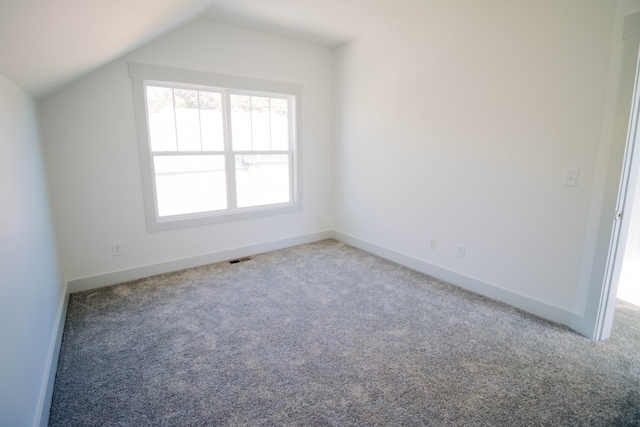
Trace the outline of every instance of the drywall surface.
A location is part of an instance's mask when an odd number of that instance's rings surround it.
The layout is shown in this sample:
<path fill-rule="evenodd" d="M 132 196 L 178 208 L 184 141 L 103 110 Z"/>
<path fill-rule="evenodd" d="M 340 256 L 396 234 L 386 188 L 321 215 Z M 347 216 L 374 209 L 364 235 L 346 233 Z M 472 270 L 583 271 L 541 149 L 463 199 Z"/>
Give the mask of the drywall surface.
<path fill-rule="evenodd" d="M 332 51 L 325 47 L 198 19 L 111 63 L 40 102 L 40 112 L 56 227 L 59 234 L 63 271 L 70 280 L 119 271 L 314 233 L 330 227 L 332 207 Z M 302 211 L 298 213 L 168 231 L 146 232 L 131 82 L 128 72 L 128 61 L 303 85 L 301 142 L 302 158 Z M 111 245 L 114 241 L 122 243 L 122 256 L 112 256 Z"/>
<path fill-rule="evenodd" d="M 608 266 L 609 252 L 612 241 L 615 221 L 614 217 L 621 180 L 622 168 L 638 52 L 638 39 L 637 18 L 630 17 L 640 9 L 640 0 L 618 0 L 612 42 L 612 49 L 605 109 L 602 125 L 600 143 L 595 170 L 580 277 L 574 306 L 577 316 L 571 326 L 585 335 L 599 339 L 606 339 L 611 332 L 615 307 L 618 269 L 617 261 Z M 619 246 L 624 246 L 625 234 L 623 224 L 627 221 L 628 211 L 622 220 Z M 619 260 L 618 253 L 610 255 Z"/>
<path fill-rule="evenodd" d="M 0 426 L 34 426 L 40 415 L 42 395 L 48 379 L 51 347 L 54 338 L 60 304 L 64 297 L 64 292 L 58 269 L 43 168 L 36 116 L 36 109 L 33 100 L 4 77 L 0 75 L 0 145 L 2 154 L 0 160 Z"/>
<path fill-rule="evenodd" d="M 487 1 L 430 2 L 416 7 L 412 15 L 337 49 L 334 60 L 336 136 L 334 229 L 509 292 L 569 312 L 574 311 L 595 170 L 605 106 L 616 2 L 574 0 L 525 2 Z M 579 169 L 578 186 L 563 186 L 564 169 Z M 457 256 L 457 245 L 464 245 L 464 259 Z M 431 250 L 428 239 L 436 238 L 436 248 Z"/>

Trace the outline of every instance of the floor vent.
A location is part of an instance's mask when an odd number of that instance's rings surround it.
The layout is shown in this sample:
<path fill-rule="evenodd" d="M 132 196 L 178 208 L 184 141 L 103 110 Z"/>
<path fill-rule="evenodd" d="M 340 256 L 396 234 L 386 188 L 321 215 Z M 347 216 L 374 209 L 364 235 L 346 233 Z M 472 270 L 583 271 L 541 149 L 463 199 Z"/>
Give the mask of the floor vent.
<path fill-rule="evenodd" d="M 230 264 L 233 264 L 248 261 L 253 259 L 250 257 L 242 257 L 244 258 L 240 258 L 232 260 L 229 261 Z"/>

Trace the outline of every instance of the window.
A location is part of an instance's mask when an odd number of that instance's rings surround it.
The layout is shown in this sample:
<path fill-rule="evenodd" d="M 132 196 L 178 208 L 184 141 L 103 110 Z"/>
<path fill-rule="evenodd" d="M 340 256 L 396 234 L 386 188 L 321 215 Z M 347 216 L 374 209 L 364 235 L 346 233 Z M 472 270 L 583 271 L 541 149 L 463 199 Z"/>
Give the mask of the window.
<path fill-rule="evenodd" d="M 297 134 L 298 107 L 301 91 L 300 86 L 131 63 L 129 69 L 133 81 L 142 176 L 148 229 L 152 231 L 289 212 L 300 209 Z"/>

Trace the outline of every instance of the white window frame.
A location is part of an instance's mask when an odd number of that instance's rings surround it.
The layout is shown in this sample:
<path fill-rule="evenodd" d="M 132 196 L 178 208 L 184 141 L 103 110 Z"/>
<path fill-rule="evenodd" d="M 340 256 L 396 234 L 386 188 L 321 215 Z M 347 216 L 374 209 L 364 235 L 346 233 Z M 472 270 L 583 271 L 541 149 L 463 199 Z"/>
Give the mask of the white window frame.
<path fill-rule="evenodd" d="M 136 63 L 130 62 L 129 67 L 129 74 L 132 79 L 134 104 L 138 139 L 138 145 L 141 169 L 147 230 L 151 232 L 254 218 L 300 211 L 302 207 L 301 195 L 300 144 L 299 136 L 300 122 L 300 108 L 302 93 L 302 86 L 298 85 L 240 77 Z M 158 212 L 155 185 L 155 175 L 149 133 L 145 84 L 153 82 L 174 87 L 182 85 L 221 90 L 228 94 L 242 94 L 274 96 L 287 96 L 290 100 L 290 166 L 291 182 L 290 189 L 291 197 L 288 203 L 242 208 L 235 207 L 235 188 L 226 187 L 234 192 L 230 197 L 234 203 L 225 210 L 159 217 Z M 234 182 L 234 169 L 231 161 L 227 161 L 227 181 Z M 233 157 L 234 153 L 230 143 L 225 143 L 225 155 Z M 229 128 L 224 139 L 228 140 Z M 225 127 L 230 126 L 227 117 Z M 280 151 L 271 154 L 282 154 Z"/>

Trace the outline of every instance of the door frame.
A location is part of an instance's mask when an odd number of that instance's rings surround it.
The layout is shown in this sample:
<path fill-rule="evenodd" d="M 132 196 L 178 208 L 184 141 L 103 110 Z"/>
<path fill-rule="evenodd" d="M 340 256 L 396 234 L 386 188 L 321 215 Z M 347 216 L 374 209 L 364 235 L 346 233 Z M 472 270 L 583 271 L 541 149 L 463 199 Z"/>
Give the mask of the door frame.
<path fill-rule="evenodd" d="M 635 54 L 635 67 L 633 71 L 634 79 L 630 113 L 629 112 L 627 130 L 615 208 L 613 212 L 603 212 L 604 215 L 611 215 L 609 225 L 611 229 L 609 244 L 597 309 L 595 315 L 595 325 L 591 339 L 598 340 L 604 340 L 610 337 L 613 325 L 613 321 L 617 299 L 618 284 L 620 279 L 628 233 L 630 226 L 635 191 L 640 182 L 640 118 L 640 12 L 625 17 L 623 33 L 625 54 Z"/>

